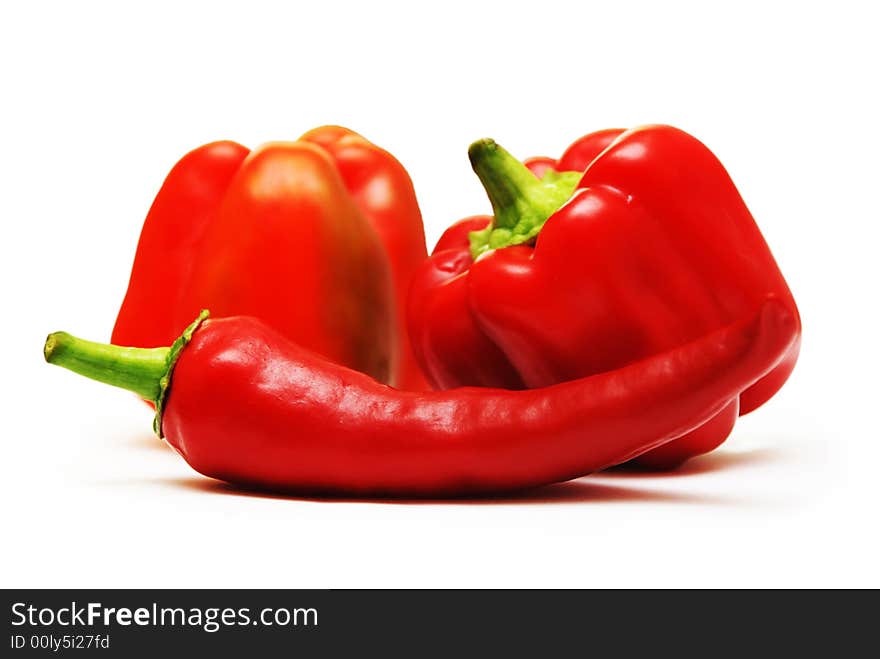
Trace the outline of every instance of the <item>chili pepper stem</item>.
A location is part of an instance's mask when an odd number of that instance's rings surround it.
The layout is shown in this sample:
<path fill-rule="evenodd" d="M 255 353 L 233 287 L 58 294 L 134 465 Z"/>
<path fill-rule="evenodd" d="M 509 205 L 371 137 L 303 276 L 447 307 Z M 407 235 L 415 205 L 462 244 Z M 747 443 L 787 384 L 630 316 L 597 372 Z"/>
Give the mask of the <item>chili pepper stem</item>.
<path fill-rule="evenodd" d="M 155 401 L 159 394 L 159 385 L 162 377 L 166 375 L 168 368 L 169 347 L 147 349 L 143 348 L 124 347 L 93 342 L 78 338 L 66 332 L 55 332 L 47 337 L 44 349 L 44 356 L 47 362 L 60 366 L 94 380 L 129 390 L 148 400 Z"/>
<path fill-rule="evenodd" d="M 469 148 L 468 153 L 471 164 L 486 191 L 492 205 L 494 216 L 493 222 L 486 230 L 470 233 L 472 257 L 476 257 L 488 250 L 527 242 L 536 236 L 547 219 L 561 207 L 571 196 L 582 176 L 582 172 L 557 172 L 550 170 L 543 179 L 538 179 L 526 166 L 493 140 L 488 138 L 476 141 Z"/>
<path fill-rule="evenodd" d="M 74 336 L 66 332 L 54 332 L 47 337 L 43 351 L 45 360 L 49 363 L 60 366 L 91 379 L 128 390 L 155 404 L 154 431 L 161 437 L 161 420 L 163 408 L 173 369 L 181 352 L 190 341 L 194 332 L 209 315 L 205 309 L 170 347 L 147 348 L 127 347 L 88 341 Z"/>

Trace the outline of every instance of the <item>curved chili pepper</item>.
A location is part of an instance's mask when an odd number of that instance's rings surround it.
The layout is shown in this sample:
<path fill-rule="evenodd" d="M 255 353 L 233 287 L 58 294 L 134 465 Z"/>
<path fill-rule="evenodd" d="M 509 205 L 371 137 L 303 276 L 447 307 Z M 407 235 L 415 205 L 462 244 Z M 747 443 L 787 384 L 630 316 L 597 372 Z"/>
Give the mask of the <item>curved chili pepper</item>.
<path fill-rule="evenodd" d="M 626 131 L 614 129 L 591 134 L 574 143 L 557 163 L 545 157 L 521 163 L 489 139 L 477 142 L 470 149 L 471 161 L 492 202 L 495 217 L 471 217 L 449 228 L 414 280 L 410 302 L 410 330 L 416 353 L 433 384 L 440 388 L 468 385 L 516 387 L 540 387 L 617 368 L 692 340 L 754 310 L 768 294 L 783 300 L 797 317 L 796 304 L 759 230 L 723 166 L 707 148 L 690 135 L 669 126 L 648 126 Z M 738 414 L 746 414 L 770 398 L 783 385 L 798 358 L 799 340 L 794 342 L 778 367 L 726 405 L 710 424 L 654 453 L 644 454 L 638 462 L 665 469 L 718 446 L 729 435 Z"/>
<path fill-rule="evenodd" d="M 194 322 L 172 348 L 150 350 L 94 344 L 59 332 L 48 337 L 44 351 L 47 360 L 98 380 L 135 391 L 157 402 L 157 429 L 197 472 L 227 482 L 276 490 L 365 495 L 432 496 L 500 492 L 571 479 L 633 458 L 699 426 L 776 365 L 797 338 L 797 321 L 785 303 L 771 299 L 752 317 L 734 323 L 690 343 L 613 371 L 540 389 L 514 391 L 484 388 L 464 388 L 441 392 L 406 392 L 384 386 L 367 376 L 331 362 L 291 342 L 256 319 L 239 317 Z"/>
<path fill-rule="evenodd" d="M 170 171 L 145 220 L 134 261 L 130 282 L 110 340 L 117 345 L 152 347 L 171 343 L 179 329 L 202 308 L 210 307 L 217 316 L 250 315 L 261 318 L 282 333 L 329 358 L 399 386 L 428 388 L 413 358 L 403 328 L 402 294 L 417 264 L 425 258 L 424 232 L 411 181 L 399 161 L 358 135 L 341 127 L 323 127 L 306 134 L 300 141 L 270 143 L 253 151 L 229 141 L 204 145 L 188 154 Z"/>
<path fill-rule="evenodd" d="M 389 260 L 394 287 L 399 348 L 393 368 L 395 386 L 409 390 L 428 390 L 430 386 L 413 354 L 408 335 L 406 315 L 406 299 L 413 275 L 427 257 L 423 222 L 411 179 L 403 166 L 393 155 L 351 130 L 337 126 L 325 126 L 308 132 L 299 139 L 319 145 L 330 155 L 354 200 L 379 235 Z"/>

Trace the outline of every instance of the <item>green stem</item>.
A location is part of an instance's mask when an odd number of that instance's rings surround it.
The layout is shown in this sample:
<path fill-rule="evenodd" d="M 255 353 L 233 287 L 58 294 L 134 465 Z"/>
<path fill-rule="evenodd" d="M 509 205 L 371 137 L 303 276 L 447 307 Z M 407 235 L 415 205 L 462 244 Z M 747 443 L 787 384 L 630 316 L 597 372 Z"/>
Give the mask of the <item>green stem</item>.
<path fill-rule="evenodd" d="M 174 367 L 181 352 L 191 339 L 194 332 L 208 315 L 208 311 L 202 311 L 199 316 L 170 347 L 148 348 L 125 347 L 88 341 L 63 332 L 54 332 L 47 337 L 44 347 L 44 356 L 46 361 L 92 379 L 131 391 L 145 399 L 153 402 L 156 407 L 155 430 L 161 438 L 161 416 Z"/>
<path fill-rule="evenodd" d="M 550 171 L 540 180 L 522 163 L 491 139 L 482 139 L 472 144 L 468 151 L 471 164 L 487 193 L 493 208 L 494 217 L 493 222 L 487 229 L 470 233 L 471 251 L 474 258 L 489 250 L 527 242 L 533 239 L 540 231 L 547 219 L 554 213 L 570 198 L 582 176 L 582 172 L 560 172 Z"/>
<path fill-rule="evenodd" d="M 44 349 L 46 362 L 60 366 L 94 380 L 132 391 L 147 400 L 156 401 L 160 393 L 160 381 L 167 373 L 170 347 L 155 348 L 151 349 L 124 347 L 93 342 L 75 337 L 65 332 L 56 332 L 48 336 Z"/>

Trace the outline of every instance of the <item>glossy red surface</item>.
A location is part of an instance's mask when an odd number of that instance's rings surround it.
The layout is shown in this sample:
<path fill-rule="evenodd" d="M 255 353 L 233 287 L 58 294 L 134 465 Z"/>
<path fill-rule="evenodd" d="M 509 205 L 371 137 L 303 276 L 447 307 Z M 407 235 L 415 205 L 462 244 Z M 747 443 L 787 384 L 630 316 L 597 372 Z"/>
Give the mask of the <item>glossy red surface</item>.
<path fill-rule="evenodd" d="M 213 316 L 248 315 L 258 317 L 288 337 L 329 358 L 387 381 L 396 377 L 397 342 L 394 297 L 388 262 L 382 243 L 342 178 L 337 164 L 321 146 L 303 141 L 270 143 L 252 151 L 232 142 L 211 143 L 186 155 L 169 173 L 144 223 L 127 292 L 111 338 L 114 344 L 144 347 L 169 345 L 202 308 L 209 308 Z"/>
<path fill-rule="evenodd" d="M 516 391 L 487 388 L 467 388 L 425 393 L 399 391 L 325 359 L 289 341 L 264 324 L 248 317 L 207 320 L 196 332 L 175 366 L 163 422 L 166 439 L 199 473 L 228 482 L 274 490 L 344 494 L 406 496 L 446 496 L 506 491 L 574 478 L 625 461 L 705 423 L 758 378 L 773 368 L 795 339 L 799 327 L 788 306 L 770 299 L 756 315 L 702 336 L 698 340 L 613 371 L 544 388 Z"/>
<path fill-rule="evenodd" d="M 586 168 L 574 196 L 545 222 L 534 245 L 519 245 L 493 250 L 472 261 L 466 233 L 461 223 L 448 230 L 418 277 L 420 302 L 411 306 L 410 325 L 416 351 L 433 382 L 441 388 L 468 385 L 510 386 L 516 376 L 527 387 L 539 387 L 613 370 L 700 337 L 753 312 L 769 295 L 780 299 L 797 319 L 796 304 L 755 222 L 722 165 L 707 148 L 690 135 L 669 126 L 647 126 L 624 132 L 615 129 L 587 135 L 569 148 L 557 164 L 561 171 Z M 732 430 L 729 400 L 726 415 L 693 436 L 671 445 L 652 464 L 673 464 L 718 446 Z M 800 342 L 796 340 L 777 368 L 740 395 L 739 414 L 750 412 L 771 397 L 782 385 L 796 362 Z M 475 353 L 493 355 L 492 363 L 467 357 Z M 546 171 L 546 158 L 532 164 Z M 444 271 L 443 264 L 457 263 Z"/>

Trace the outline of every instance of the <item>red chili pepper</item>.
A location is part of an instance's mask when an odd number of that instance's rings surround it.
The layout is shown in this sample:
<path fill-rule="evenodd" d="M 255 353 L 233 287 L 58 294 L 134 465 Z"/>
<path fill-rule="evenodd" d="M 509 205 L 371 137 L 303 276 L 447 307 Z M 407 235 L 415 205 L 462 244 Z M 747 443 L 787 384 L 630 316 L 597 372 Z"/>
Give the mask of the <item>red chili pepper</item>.
<path fill-rule="evenodd" d="M 400 296 L 389 279 L 389 259 L 398 292 L 425 253 L 422 225 L 411 182 L 404 169 L 391 155 L 344 128 L 330 127 L 315 130 L 297 142 L 273 142 L 253 151 L 233 142 L 210 143 L 186 155 L 169 173 L 144 223 L 128 288 L 111 339 L 114 344 L 144 347 L 167 345 L 201 308 L 210 307 L 216 316 L 251 315 L 262 319 L 285 335 L 338 362 L 370 374 L 383 381 L 418 386 L 417 369 L 402 353 L 410 351 L 405 336 L 395 337 Z"/>
<path fill-rule="evenodd" d="M 406 392 L 382 385 L 367 376 L 331 362 L 295 344 L 256 319 L 239 317 L 194 322 L 171 348 L 149 350 L 96 344 L 59 333 L 48 336 L 44 352 L 47 360 L 92 378 L 135 391 L 157 402 L 157 428 L 193 468 L 204 475 L 232 483 L 277 490 L 360 495 L 430 496 L 499 492 L 571 479 L 627 460 L 687 432 L 711 418 L 733 398 L 777 365 L 796 340 L 799 325 L 787 305 L 771 298 L 754 317 L 741 320 L 684 345 L 612 371 L 544 388 L 515 391 L 468 387 L 442 392 Z"/>
<path fill-rule="evenodd" d="M 682 131 L 666 126 L 647 126 L 625 132 L 618 129 L 589 134 L 570 147 L 558 162 L 539 157 L 523 165 L 489 139 L 477 142 L 470 149 L 471 161 L 492 202 L 495 217 L 471 217 L 449 228 L 413 282 L 409 310 L 410 331 L 416 353 L 433 384 L 439 388 L 462 386 L 540 387 L 611 370 L 688 342 L 756 309 L 769 294 L 783 301 L 797 318 L 796 304 L 759 230 L 723 166 L 704 145 Z M 716 417 L 690 435 L 639 458 L 640 464 L 668 468 L 716 447 L 729 435 L 737 416 L 759 407 L 781 387 L 795 366 L 800 340 L 794 342 L 778 366 L 739 396 L 732 397 Z"/>

